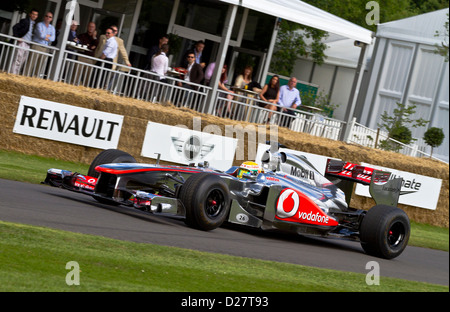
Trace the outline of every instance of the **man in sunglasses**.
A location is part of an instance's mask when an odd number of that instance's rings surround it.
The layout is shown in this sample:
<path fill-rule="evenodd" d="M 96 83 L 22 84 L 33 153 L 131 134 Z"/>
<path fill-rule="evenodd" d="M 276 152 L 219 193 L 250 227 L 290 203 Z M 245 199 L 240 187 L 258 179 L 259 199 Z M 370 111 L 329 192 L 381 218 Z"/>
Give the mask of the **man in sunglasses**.
<path fill-rule="evenodd" d="M 114 59 L 113 60 L 114 63 L 118 63 L 119 59 L 123 61 L 123 63 L 130 67 L 132 66 L 129 60 L 127 52 L 122 38 L 117 37 L 118 33 L 118 28 L 116 25 L 112 25 L 109 29 L 113 32 L 113 34 L 118 46 L 118 52 Z M 99 41 L 98 46 L 95 53 L 95 56 L 99 58 L 100 57 L 107 39 L 104 34 L 99 37 Z M 116 69 L 116 68 L 115 64 L 112 69 Z"/>
<path fill-rule="evenodd" d="M 108 28 L 103 36 L 106 41 L 97 48 L 101 48 L 101 54 L 97 57 L 105 61 L 103 68 L 108 69 L 112 69 L 113 65 L 112 63 L 117 56 L 118 50 L 118 45 L 114 35 L 114 31 L 110 28 Z M 104 71 L 98 70 L 95 78 L 91 82 L 91 87 L 97 87 L 104 88 L 107 84 L 109 88 L 109 86 L 114 75 L 109 71 Z M 96 66 L 102 66 L 102 62 L 97 60 Z"/>
<path fill-rule="evenodd" d="M 44 16 L 44 20 L 36 25 L 33 35 L 32 41 L 36 43 L 32 45 L 32 49 L 41 52 L 34 55 L 35 62 L 28 62 L 25 74 L 29 76 L 36 76 L 41 77 L 44 75 L 47 65 L 48 60 L 48 56 L 44 55 L 43 53 L 49 53 L 48 45 L 49 47 L 56 38 L 56 31 L 54 27 L 51 23 L 53 19 L 53 12 L 46 12 Z"/>
<path fill-rule="evenodd" d="M 189 51 L 186 55 L 187 67 L 186 66 L 187 72 L 184 77 L 184 80 L 187 82 L 199 84 L 201 83 L 204 77 L 203 69 L 201 65 L 195 62 L 195 54 L 193 51 Z M 194 86 L 188 83 L 183 83 L 182 86 L 190 89 L 197 90 L 197 86 Z"/>

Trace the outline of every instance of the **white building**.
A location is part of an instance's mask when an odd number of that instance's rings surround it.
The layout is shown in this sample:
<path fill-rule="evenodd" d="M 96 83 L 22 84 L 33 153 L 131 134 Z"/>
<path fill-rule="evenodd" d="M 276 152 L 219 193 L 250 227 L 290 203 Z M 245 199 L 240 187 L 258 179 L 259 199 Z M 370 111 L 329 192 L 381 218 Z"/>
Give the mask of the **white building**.
<path fill-rule="evenodd" d="M 326 95 L 330 96 L 330 102 L 339 106 L 333 113 L 333 118 L 344 120 L 347 107 L 348 107 L 356 72 L 358 68 L 358 62 L 361 52 L 361 47 L 354 44 L 355 40 L 329 33 L 329 36 L 322 41 L 328 46 L 324 52 L 327 57 L 322 65 L 318 65 L 311 60 L 304 58 L 299 58 L 294 67 L 292 75 L 301 81 L 316 85 L 318 86 L 318 91 Z M 374 45 L 371 44 L 367 46 L 367 51 L 365 56 L 366 64 L 370 59 Z"/>
<path fill-rule="evenodd" d="M 364 77 L 360 91 L 355 114 L 358 118 L 358 122 L 376 130 L 381 120 L 380 117 L 383 112 L 393 112 L 397 102 L 409 105 L 414 103 L 417 107 L 414 119 L 421 117 L 430 121 L 426 127 L 418 128 L 411 128 L 413 137 L 421 139 L 426 130 L 431 127 L 443 128 L 445 136 L 444 143 L 433 151 L 433 156 L 449 162 L 449 63 L 445 61 L 444 57 L 435 53 L 436 45 L 440 45 L 445 39 L 448 45 L 448 32 L 446 39 L 444 25 L 448 20 L 449 8 L 379 25 L 377 30 L 374 50 L 368 71 Z M 436 37 L 436 31 L 441 35 Z M 430 152 L 429 148 L 426 152 Z"/>

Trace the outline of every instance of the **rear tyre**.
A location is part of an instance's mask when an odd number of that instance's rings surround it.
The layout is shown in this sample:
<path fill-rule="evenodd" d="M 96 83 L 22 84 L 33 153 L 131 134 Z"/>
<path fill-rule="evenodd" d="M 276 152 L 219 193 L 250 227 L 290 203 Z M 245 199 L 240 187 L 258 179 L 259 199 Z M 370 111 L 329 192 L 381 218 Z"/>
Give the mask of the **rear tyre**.
<path fill-rule="evenodd" d="M 383 205 L 377 205 L 370 209 L 363 218 L 360 228 L 360 235 L 361 245 L 366 253 L 374 256 L 388 259 L 392 259 L 400 255 L 406 247 L 410 236 L 410 224 L 409 219 L 405 212 L 399 208 Z"/>
<path fill-rule="evenodd" d="M 186 216 L 185 223 L 190 226 L 204 231 L 212 230 L 221 226 L 228 216 L 230 207 L 229 192 L 227 184 L 217 175 L 209 173 L 200 173 L 192 175 L 188 178 L 181 188 L 179 198 L 186 210 Z"/>
<path fill-rule="evenodd" d="M 95 157 L 90 166 L 87 175 L 93 177 L 98 178 L 99 174 L 95 169 L 97 166 L 110 163 L 136 163 L 136 159 L 129 154 L 121 150 L 115 149 L 108 149 L 101 152 Z"/>

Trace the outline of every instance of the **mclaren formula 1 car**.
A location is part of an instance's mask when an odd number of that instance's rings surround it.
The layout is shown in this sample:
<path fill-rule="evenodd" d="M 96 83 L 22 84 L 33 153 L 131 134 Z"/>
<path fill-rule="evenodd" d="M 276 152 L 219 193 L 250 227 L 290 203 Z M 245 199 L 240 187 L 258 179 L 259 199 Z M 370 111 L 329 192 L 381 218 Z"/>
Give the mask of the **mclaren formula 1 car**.
<path fill-rule="evenodd" d="M 268 230 L 275 229 L 299 234 L 350 239 L 359 241 L 366 253 L 379 257 L 391 259 L 400 255 L 407 245 L 410 234 L 410 222 L 405 212 L 397 207 L 402 178 L 392 178 L 390 173 L 350 163 L 328 159 L 325 176 L 321 174 L 306 158 L 278 151 L 266 151 L 261 160 L 262 170 L 244 170 L 240 167 L 233 167 L 224 172 L 209 167 L 207 162 L 182 166 L 160 165 L 159 160 L 154 164 L 140 164 L 129 154 L 120 150 L 112 149 L 103 151 L 92 161 L 87 175 L 60 169 L 49 169 L 44 183 L 87 194 L 102 203 L 127 206 L 157 214 L 181 216 L 187 225 L 202 230 L 212 230 L 227 222 Z M 369 185 L 370 194 L 376 203 L 369 211 L 348 207 L 354 183 Z"/>

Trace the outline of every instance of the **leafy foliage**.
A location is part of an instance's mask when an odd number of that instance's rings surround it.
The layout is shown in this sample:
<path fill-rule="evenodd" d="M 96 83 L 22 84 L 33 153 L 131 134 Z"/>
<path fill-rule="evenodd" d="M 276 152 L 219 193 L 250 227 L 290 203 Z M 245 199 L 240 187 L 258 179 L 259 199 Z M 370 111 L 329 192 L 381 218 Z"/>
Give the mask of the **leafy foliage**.
<path fill-rule="evenodd" d="M 424 137 L 423 138 L 426 144 L 430 146 L 431 146 L 431 151 L 430 158 L 433 152 L 433 148 L 440 146 L 442 144 L 445 137 L 445 136 L 442 129 L 443 128 L 431 127 L 424 133 Z"/>
<path fill-rule="evenodd" d="M 281 23 L 271 64 L 270 71 L 285 76 L 290 76 L 293 71 L 296 60 L 300 57 L 306 57 L 311 59 L 319 65 L 323 64 L 326 58 L 325 51 L 327 47 L 321 40 L 327 37 L 328 33 L 323 31 L 311 28 L 283 20 Z M 379 8 L 379 22 L 384 23 L 413 16 L 424 13 L 448 7 L 448 2 L 443 0 L 378 0 Z M 320 9 L 330 13 L 369 30 L 376 31 L 378 25 L 368 25 L 366 18 L 370 11 L 366 7 L 368 0 L 342 0 L 338 1 L 320 0 L 303 0 L 306 2 Z"/>
<path fill-rule="evenodd" d="M 391 142 L 389 138 L 396 140 L 406 145 L 410 143 L 415 140 L 412 136 L 411 132 L 408 126 L 414 128 L 425 126 L 429 121 L 422 118 L 412 119 L 412 115 L 416 114 L 415 113 L 416 107 L 414 104 L 407 106 L 401 103 L 397 103 L 397 108 L 395 108 L 391 114 L 385 110 L 381 116 L 382 123 L 378 124 L 379 128 L 384 128 L 388 133 L 388 139 L 380 141 L 380 148 L 387 150 L 398 150 L 401 148 L 396 144 Z"/>
<path fill-rule="evenodd" d="M 332 119 L 334 111 L 341 105 L 330 101 L 330 96 L 322 91 L 320 91 L 317 93 L 309 91 L 310 92 L 301 92 L 302 105 L 312 106 L 323 109 L 323 114 L 328 117 Z M 301 110 L 301 105 L 300 108 Z"/>
<path fill-rule="evenodd" d="M 304 26 L 284 20 L 281 20 L 280 29 L 278 33 L 275 51 L 273 54 L 270 71 L 279 74 L 279 75 L 290 76 L 293 70 L 296 60 L 300 57 L 307 57 L 309 56 L 317 63 L 322 65 L 326 57 L 324 52 L 327 46 L 321 40 L 327 36 L 327 32 Z"/>

